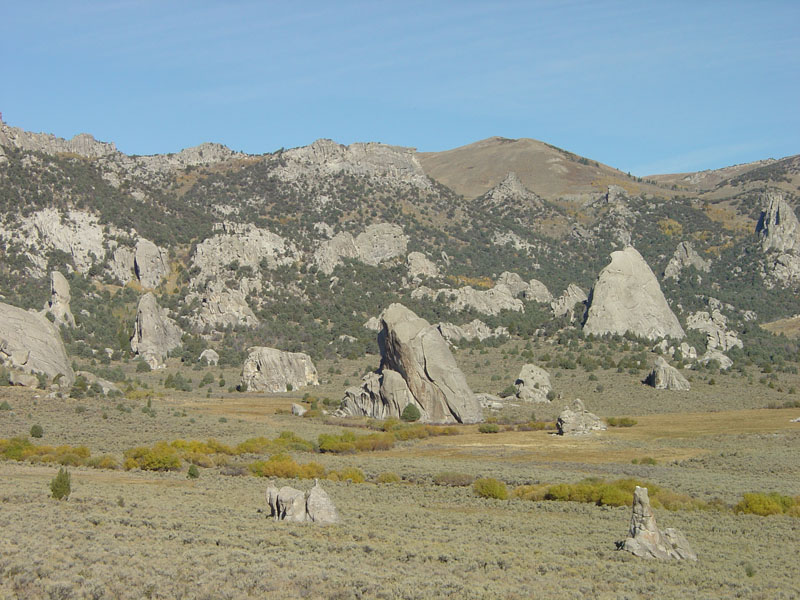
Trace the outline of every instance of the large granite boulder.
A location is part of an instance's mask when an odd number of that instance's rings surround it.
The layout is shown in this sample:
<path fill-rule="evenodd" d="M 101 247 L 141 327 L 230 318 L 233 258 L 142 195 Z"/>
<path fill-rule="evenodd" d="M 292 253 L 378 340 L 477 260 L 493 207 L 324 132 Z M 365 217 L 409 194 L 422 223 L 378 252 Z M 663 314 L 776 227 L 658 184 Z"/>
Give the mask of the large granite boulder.
<path fill-rule="evenodd" d="M 357 259 L 359 256 L 359 250 L 355 243 L 355 238 L 348 232 L 340 232 L 330 239 L 323 242 L 314 252 L 313 259 L 319 270 L 326 274 L 330 275 L 338 265 L 342 263 L 343 258 Z"/>
<path fill-rule="evenodd" d="M 208 366 L 217 366 L 219 361 L 219 354 L 215 350 L 210 348 L 205 348 L 202 352 L 199 357 L 198 362 L 204 363 Z"/>
<path fill-rule="evenodd" d="M 575 399 L 571 408 L 565 408 L 559 415 L 556 423 L 558 435 L 567 436 L 583 435 L 598 431 L 606 430 L 607 426 L 600 417 L 586 410 L 580 399 Z"/>
<path fill-rule="evenodd" d="M 358 250 L 359 260 L 367 265 L 376 266 L 386 261 L 396 257 L 405 255 L 407 249 L 408 239 L 400 226 L 388 223 L 381 223 L 368 226 L 365 231 L 355 237 L 355 244 Z"/>
<path fill-rule="evenodd" d="M 169 260 L 167 252 L 159 247 L 151 241 L 144 239 L 140 239 L 137 243 L 134 252 L 134 270 L 139 281 L 144 288 L 156 288 L 169 273 Z"/>
<path fill-rule="evenodd" d="M 549 373 L 541 367 L 529 363 L 524 365 L 515 382 L 516 392 L 516 396 L 519 400 L 529 402 L 549 402 L 548 395 L 552 388 Z"/>
<path fill-rule="evenodd" d="M 64 384 L 71 385 L 75 377 L 63 343 L 56 327 L 43 315 L 6 304 L 0 302 L 0 361 L 7 366 L 31 374 L 41 373 L 51 378 L 61 375 L 61 380 Z"/>
<path fill-rule="evenodd" d="M 523 297 L 527 300 L 532 300 L 543 304 L 547 304 L 553 301 L 553 296 L 543 282 L 536 279 L 531 279 L 528 283 L 528 288 L 523 293 Z"/>
<path fill-rule="evenodd" d="M 628 246 L 624 250 L 611 252 L 611 263 L 601 271 L 591 294 L 590 303 L 584 328 L 584 333 L 597 335 L 630 333 L 653 340 L 665 337 L 682 339 L 685 334 L 677 318 L 670 308 L 655 276 L 650 268 L 635 248 Z"/>
<path fill-rule="evenodd" d="M 286 392 L 290 385 L 294 390 L 309 385 L 319 385 L 317 371 L 309 355 L 304 353 L 288 352 L 266 347 L 250 347 L 248 351 L 248 356 L 243 365 L 241 377 L 241 385 L 250 391 L 269 392 Z"/>
<path fill-rule="evenodd" d="M 381 316 L 382 329 L 378 337 L 382 358 L 379 372 L 368 374 L 364 379 L 361 386 L 348 388 L 337 415 L 364 415 L 376 418 L 399 417 L 407 404 L 412 403 L 418 407 L 422 422 L 437 423 L 474 423 L 482 420 L 481 408 L 454 359 L 445 340 L 438 329 L 400 304 L 391 304 Z"/>
<path fill-rule="evenodd" d="M 631 520 L 628 538 L 618 546 L 636 556 L 645 558 L 697 560 L 697 556 L 692 550 L 685 536 L 678 529 L 668 528 L 663 531 L 659 530 L 651 507 L 647 488 L 635 486 Z"/>
<path fill-rule="evenodd" d="M 699 271 L 706 272 L 710 271 L 711 261 L 703 259 L 694 249 L 689 241 L 684 241 L 679 243 L 672 258 L 665 269 L 664 274 L 665 279 L 672 278 L 678 281 L 682 270 L 687 267 L 691 266 Z"/>
<path fill-rule="evenodd" d="M 65 324 L 71 327 L 75 327 L 75 320 L 70 308 L 71 295 L 69 283 L 63 275 L 57 271 L 52 271 L 50 277 L 50 282 L 51 296 L 47 304 L 46 309 L 54 318 L 57 325 Z"/>
<path fill-rule="evenodd" d="M 153 369 L 162 368 L 166 357 L 170 351 L 181 346 L 182 330 L 172 319 L 167 316 L 167 311 L 159 306 L 153 293 L 149 292 L 141 297 L 138 306 L 133 336 L 131 340 L 131 348 L 134 354 L 142 358 Z"/>
<path fill-rule="evenodd" d="M 676 368 L 671 366 L 664 358 L 659 356 L 656 360 L 653 369 L 648 375 L 645 380 L 646 384 L 658 389 L 681 391 L 686 391 L 690 390 L 690 385 L 688 381 Z"/>
<path fill-rule="evenodd" d="M 266 499 L 270 512 L 269 516 L 276 520 L 283 520 L 295 522 L 311 522 L 323 524 L 339 523 L 339 516 L 335 506 L 327 493 L 316 479 L 314 486 L 306 493 L 288 486 L 278 489 L 270 485 L 266 492 Z"/>
<path fill-rule="evenodd" d="M 407 257 L 408 274 L 412 279 L 431 278 L 439 277 L 439 271 L 437 266 L 421 252 L 410 252 Z"/>

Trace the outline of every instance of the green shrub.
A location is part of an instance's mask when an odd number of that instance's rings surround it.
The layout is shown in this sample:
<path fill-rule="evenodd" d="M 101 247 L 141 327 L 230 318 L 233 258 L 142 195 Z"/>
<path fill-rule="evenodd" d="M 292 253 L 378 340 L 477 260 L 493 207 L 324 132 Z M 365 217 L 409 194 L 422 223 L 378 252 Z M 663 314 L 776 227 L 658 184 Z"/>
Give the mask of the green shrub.
<path fill-rule="evenodd" d="M 420 412 L 416 405 L 409 403 L 404 408 L 401 415 L 401 419 L 406 422 L 414 422 L 419 420 L 421 416 Z"/>
<path fill-rule="evenodd" d="M 494 478 L 482 478 L 475 481 L 473 485 L 473 489 L 478 496 L 484 498 L 489 498 L 503 500 L 508 499 L 508 491 L 504 483 Z"/>
<path fill-rule="evenodd" d="M 639 423 L 634 419 L 627 417 L 609 417 L 605 419 L 608 426 L 613 427 L 631 427 Z"/>
<path fill-rule="evenodd" d="M 499 433 L 499 426 L 494 423 L 484 423 L 478 426 L 478 431 L 481 433 Z"/>
<path fill-rule="evenodd" d="M 366 480 L 364 473 L 359 469 L 354 467 L 350 467 L 339 471 L 332 471 L 328 473 L 327 478 L 333 481 L 350 481 L 353 483 L 364 483 Z"/>
<path fill-rule="evenodd" d="M 761 493 L 747 493 L 743 494 L 743 498 L 734 508 L 736 513 L 754 514 L 762 516 L 766 516 L 788 512 L 796 503 L 795 499 L 789 496 L 784 496 L 774 492 L 769 494 Z"/>
<path fill-rule="evenodd" d="M 30 432 L 30 436 L 34 438 L 39 438 L 43 437 L 43 430 L 42 426 L 38 424 L 35 424 L 31 427 Z"/>
<path fill-rule="evenodd" d="M 68 498 L 71 492 L 71 477 L 69 471 L 62 467 L 60 468 L 58 474 L 50 481 L 50 488 L 53 498 L 59 500 Z"/>
<path fill-rule="evenodd" d="M 151 368 L 148 363 L 147 364 L 144 360 L 138 359 L 136 367 L 136 373 L 150 372 Z"/>
<path fill-rule="evenodd" d="M 7 401 L 3 401 L 0 405 L 0 410 L 5 411 L 9 411 L 13 409 Z"/>
<path fill-rule="evenodd" d="M 191 464 L 188 469 L 187 474 L 187 478 L 190 479 L 197 479 L 199 476 L 199 470 L 197 466 L 193 464 Z"/>
<path fill-rule="evenodd" d="M 398 483 L 402 480 L 396 473 L 392 472 L 384 472 L 379 474 L 376 481 L 381 484 L 394 483 Z"/>

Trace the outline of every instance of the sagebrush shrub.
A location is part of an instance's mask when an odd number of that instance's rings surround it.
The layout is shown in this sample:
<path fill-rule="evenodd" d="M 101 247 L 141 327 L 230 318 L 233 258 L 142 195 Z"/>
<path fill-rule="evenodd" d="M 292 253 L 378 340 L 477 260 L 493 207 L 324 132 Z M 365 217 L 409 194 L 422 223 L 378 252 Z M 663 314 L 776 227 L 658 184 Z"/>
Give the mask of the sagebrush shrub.
<path fill-rule="evenodd" d="M 43 435 L 43 430 L 42 426 L 38 424 L 35 424 L 31 427 L 30 432 L 30 436 L 34 438 L 41 438 Z"/>
<path fill-rule="evenodd" d="M 50 483 L 50 486 L 52 497 L 59 500 L 68 498 L 71 492 L 71 477 L 69 471 L 62 467 Z"/>

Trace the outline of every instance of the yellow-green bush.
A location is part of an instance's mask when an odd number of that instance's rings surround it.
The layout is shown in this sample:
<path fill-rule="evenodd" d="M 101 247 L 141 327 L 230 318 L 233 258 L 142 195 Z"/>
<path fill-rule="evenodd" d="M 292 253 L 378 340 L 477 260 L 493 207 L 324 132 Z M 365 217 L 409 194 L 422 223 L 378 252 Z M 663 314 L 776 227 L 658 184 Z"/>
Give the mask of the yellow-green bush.
<path fill-rule="evenodd" d="M 127 471 L 133 468 L 138 468 L 142 470 L 153 470 L 157 471 L 166 470 L 177 470 L 181 468 L 182 461 L 176 448 L 165 442 L 158 442 L 151 449 L 145 446 L 134 448 L 125 452 L 125 458 L 124 467 Z"/>
<path fill-rule="evenodd" d="M 376 479 L 377 483 L 383 484 L 390 483 L 399 483 L 401 480 L 400 476 L 393 472 L 384 472 L 380 473 Z"/>
<path fill-rule="evenodd" d="M 354 483 L 364 483 L 366 480 L 364 473 L 359 469 L 354 467 L 350 467 L 339 471 L 332 471 L 327 474 L 327 478 L 332 481 L 347 481 L 349 480 Z"/>
<path fill-rule="evenodd" d="M 747 493 L 743 494 L 743 498 L 734 508 L 735 512 L 740 513 L 753 514 L 764 516 L 787 513 L 793 516 L 800 516 L 800 503 L 797 498 L 786 496 L 774 492 L 769 494 L 763 493 Z"/>
<path fill-rule="evenodd" d="M 609 417 L 605 419 L 608 426 L 613 427 L 630 427 L 634 426 L 638 423 L 636 420 L 629 417 Z"/>
<path fill-rule="evenodd" d="M 255 461 L 249 465 L 249 469 L 255 476 L 264 477 L 296 478 L 303 479 L 320 478 L 325 477 L 325 470 L 323 466 L 315 462 L 303 464 L 299 464 L 286 454 L 277 454 L 272 456 L 267 461 Z"/>
<path fill-rule="evenodd" d="M 55 447 L 45 445 L 37 446 L 30 442 L 27 437 L 21 436 L 9 439 L 0 439 L 0 458 L 10 460 L 51 463 L 57 463 L 68 466 L 79 466 L 85 464 L 90 455 L 89 449 L 85 446 L 74 447 L 66 445 Z"/>
<path fill-rule="evenodd" d="M 508 491 L 505 483 L 493 478 L 482 478 L 475 481 L 473 485 L 473 489 L 477 495 L 483 498 L 489 498 L 503 500 L 508 499 Z"/>

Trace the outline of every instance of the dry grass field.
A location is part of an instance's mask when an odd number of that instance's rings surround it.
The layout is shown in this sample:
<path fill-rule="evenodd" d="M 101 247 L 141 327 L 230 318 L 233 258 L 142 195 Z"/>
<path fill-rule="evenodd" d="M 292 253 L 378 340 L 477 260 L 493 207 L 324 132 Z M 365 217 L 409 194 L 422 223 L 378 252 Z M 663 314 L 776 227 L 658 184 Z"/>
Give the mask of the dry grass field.
<path fill-rule="evenodd" d="M 317 462 L 327 469 L 360 468 L 368 482 L 323 481 L 340 514 L 340 525 L 286 524 L 266 519 L 266 480 L 230 467 L 267 456 L 228 456 L 229 466 L 201 467 L 198 479 L 187 479 L 188 463 L 171 472 L 71 467 L 72 493 L 66 502 L 52 499 L 49 486 L 59 464 L 0 461 L 0 598 L 531 598 L 799 598 L 796 557 L 800 551 L 800 517 L 737 514 L 730 509 L 748 491 L 800 495 L 800 422 L 800 408 L 766 409 L 795 398 L 788 390 L 800 382 L 797 374 L 781 373 L 763 383 L 759 372 L 691 372 L 693 389 L 685 393 L 658 392 L 640 384 L 643 373 L 551 369 L 558 398 L 550 405 L 512 405 L 489 415 L 499 426 L 499 433 L 479 433 L 477 426 L 458 427 L 458 434 L 396 443 L 390 450 L 351 454 L 291 453 L 297 463 Z M 320 399 L 339 397 L 346 381 L 354 385 L 375 362 L 375 357 L 318 364 L 323 386 L 286 394 L 262 395 L 227 390 L 238 379 L 234 370 L 207 369 L 217 378 L 222 374 L 228 385 L 177 392 L 159 385 L 166 372 L 134 373 L 132 365 L 124 365 L 138 390 L 123 399 L 52 399 L 38 391 L 0 387 L 0 396 L 12 409 L 0 411 L 0 439 L 28 434 L 32 425 L 41 424 L 43 435 L 35 444 L 87 446 L 93 456 L 110 454 L 122 465 L 125 450 L 162 441 L 215 439 L 230 446 L 257 436 L 272 438 L 287 430 L 314 442 L 321 433 L 340 433 L 344 428 L 327 418 L 292 418 L 287 409 L 307 392 Z M 615 550 L 627 532 L 630 508 L 568 502 L 483 499 L 471 489 L 434 484 L 443 471 L 498 479 L 510 486 L 574 483 L 591 476 L 606 479 L 635 478 L 716 506 L 706 510 L 655 510 L 660 527 L 680 527 L 699 556 L 697 564 L 649 561 Z M 582 438 L 561 438 L 548 431 L 519 431 L 517 425 L 532 417 L 547 421 L 576 395 L 600 416 L 631 416 L 637 423 Z M 474 390 L 497 393 L 510 384 L 525 361 L 514 342 L 484 351 L 464 348 L 455 354 Z M 275 483 L 309 489 L 309 480 L 279 480 Z M 170 364 L 197 382 L 205 373 Z M 376 483 L 388 471 L 400 477 L 398 483 Z M 550 350 L 536 345 L 534 357 Z M 369 431 L 347 428 L 361 436 Z"/>

